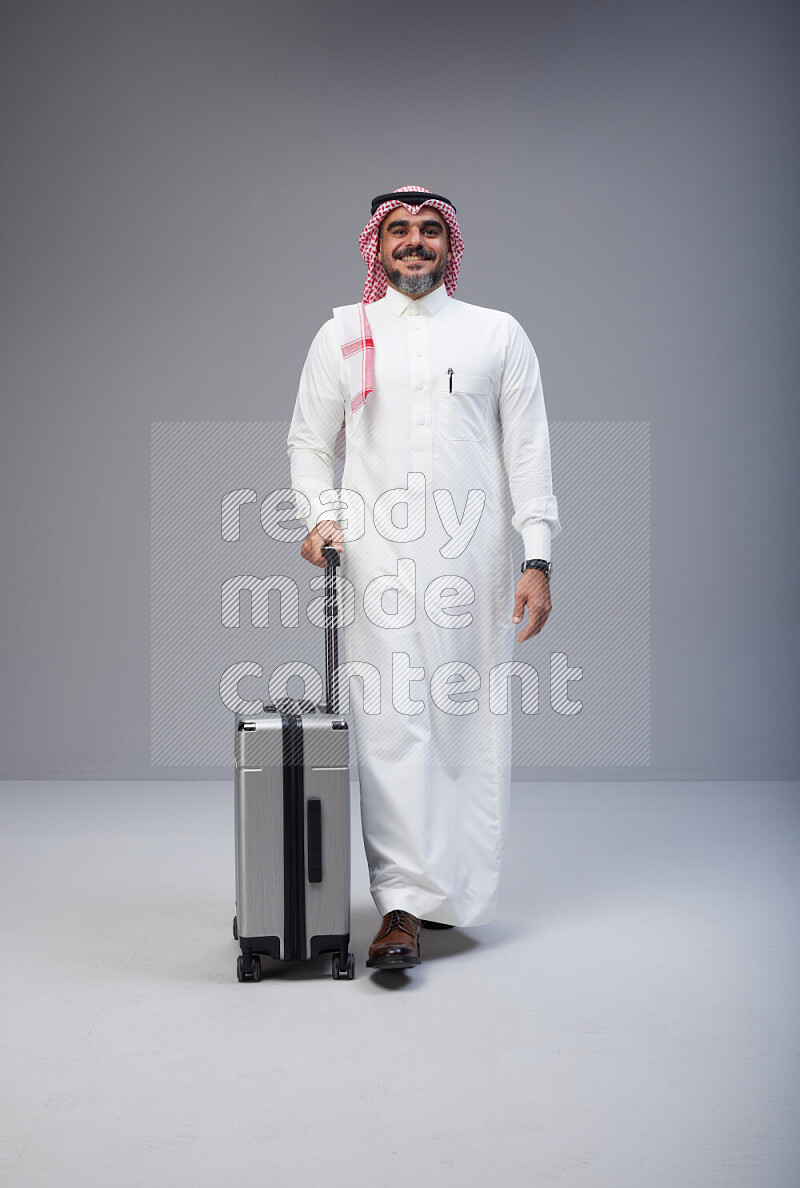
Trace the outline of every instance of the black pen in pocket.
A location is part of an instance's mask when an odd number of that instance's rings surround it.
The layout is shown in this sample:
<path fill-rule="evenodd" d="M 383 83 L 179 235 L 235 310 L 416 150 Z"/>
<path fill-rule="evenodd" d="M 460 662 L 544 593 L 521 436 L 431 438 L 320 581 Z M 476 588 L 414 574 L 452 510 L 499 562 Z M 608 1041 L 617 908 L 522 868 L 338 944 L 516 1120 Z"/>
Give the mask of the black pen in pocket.
<path fill-rule="evenodd" d="M 453 368 L 448 368 L 449 384 L 449 391 L 452 395 L 453 387 Z"/>

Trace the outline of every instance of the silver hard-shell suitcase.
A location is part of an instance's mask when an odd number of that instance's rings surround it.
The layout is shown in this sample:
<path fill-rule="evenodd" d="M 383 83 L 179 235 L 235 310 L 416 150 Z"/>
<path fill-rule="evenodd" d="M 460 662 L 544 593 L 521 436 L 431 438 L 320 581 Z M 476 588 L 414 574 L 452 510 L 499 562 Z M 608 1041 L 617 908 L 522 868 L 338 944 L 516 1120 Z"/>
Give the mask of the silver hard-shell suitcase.
<path fill-rule="evenodd" d="M 265 706 L 263 714 L 235 716 L 236 913 L 233 929 L 242 951 L 237 963 L 237 979 L 260 981 L 263 955 L 279 960 L 304 960 L 331 952 L 333 978 L 353 978 L 356 963 L 349 949 L 350 917 L 350 803 L 347 722 L 338 712 L 337 666 L 338 654 L 335 576 L 340 554 L 331 546 L 326 549 L 325 627 L 326 705 L 321 707 L 291 701 L 277 707 Z"/>

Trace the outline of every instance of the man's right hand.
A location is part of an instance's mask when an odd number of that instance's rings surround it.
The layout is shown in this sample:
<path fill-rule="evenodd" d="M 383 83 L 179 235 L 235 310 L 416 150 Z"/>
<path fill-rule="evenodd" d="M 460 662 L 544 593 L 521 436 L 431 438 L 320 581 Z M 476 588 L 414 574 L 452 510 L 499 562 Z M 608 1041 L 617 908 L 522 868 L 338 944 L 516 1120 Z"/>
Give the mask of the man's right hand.
<path fill-rule="evenodd" d="M 336 547 L 341 556 L 343 549 L 343 533 L 337 522 L 326 520 L 318 523 L 308 535 L 301 548 L 301 554 L 304 559 L 319 567 L 327 568 L 327 562 L 323 555 L 322 550 L 325 545 L 329 543 Z"/>

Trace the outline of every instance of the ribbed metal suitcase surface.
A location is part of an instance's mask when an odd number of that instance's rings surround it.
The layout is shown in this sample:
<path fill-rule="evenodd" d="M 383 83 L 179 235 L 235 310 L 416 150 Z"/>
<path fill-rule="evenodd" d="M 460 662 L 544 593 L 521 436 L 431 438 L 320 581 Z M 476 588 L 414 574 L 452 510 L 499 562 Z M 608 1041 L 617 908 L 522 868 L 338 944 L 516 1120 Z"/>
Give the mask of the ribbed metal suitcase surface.
<path fill-rule="evenodd" d="M 297 714 L 266 711 L 263 715 L 236 717 L 235 770 L 236 864 L 236 926 L 241 947 L 240 976 L 261 976 L 257 953 L 284 960 L 312 958 L 327 952 L 334 953 L 334 975 L 350 976 L 349 936 L 350 866 L 350 814 L 347 723 L 340 715 L 323 713 Z"/>

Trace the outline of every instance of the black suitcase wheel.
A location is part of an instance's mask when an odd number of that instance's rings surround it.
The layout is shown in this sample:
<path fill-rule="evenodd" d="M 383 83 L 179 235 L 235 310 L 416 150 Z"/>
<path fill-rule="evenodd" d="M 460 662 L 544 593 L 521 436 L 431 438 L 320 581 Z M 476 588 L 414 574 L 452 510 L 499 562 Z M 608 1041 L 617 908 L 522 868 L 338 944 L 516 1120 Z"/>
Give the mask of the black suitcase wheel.
<path fill-rule="evenodd" d="M 260 982 L 262 974 L 262 970 L 260 956 L 256 954 L 252 959 L 252 977 L 254 982 Z"/>
<path fill-rule="evenodd" d="M 243 956 L 239 956 L 237 962 L 237 979 L 240 983 L 245 981 L 246 979 L 245 969 Z"/>
<path fill-rule="evenodd" d="M 233 940 L 239 940 L 238 931 L 237 916 L 234 914 L 232 927 L 233 935 Z"/>
<path fill-rule="evenodd" d="M 348 980 L 353 980 L 355 973 L 355 959 L 353 953 L 348 953 L 345 965 L 343 967 L 338 953 L 334 953 L 332 960 L 332 975 L 335 980 L 347 979 Z"/>

